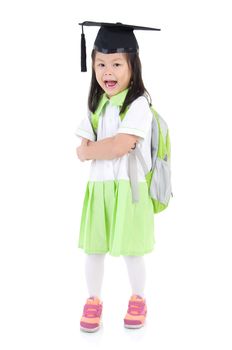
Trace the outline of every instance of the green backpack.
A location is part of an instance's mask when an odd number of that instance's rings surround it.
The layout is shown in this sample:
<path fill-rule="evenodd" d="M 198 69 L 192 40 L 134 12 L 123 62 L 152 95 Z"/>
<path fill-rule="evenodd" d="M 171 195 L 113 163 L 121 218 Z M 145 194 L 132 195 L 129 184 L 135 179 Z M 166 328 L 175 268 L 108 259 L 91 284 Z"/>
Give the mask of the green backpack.
<path fill-rule="evenodd" d="M 132 194 L 132 202 L 135 203 L 139 201 L 139 191 L 137 173 L 137 159 L 138 159 L 143 169 L 146 180 L 148 186 L 149 194 L 152 200 L 154 213 L 158 213 L 167 208 L 171 196 L 173 196 L 172 191 L 171 181 L 170 156 L 171 152 L 169 130 L 167 124 L 161 117 L 152 106 L 150 108 L 153 115 L 152 121 L 151 142 L 151 153 L 152 165 L 150 171 L 147 167 L 140 149 L 136 147 L 129 153 L 128 160 L 128 170 Z M 97 132 L 99 115 L 91 112 L 90 119 L 95 135 Z M 128 106 L 124 113 L 120 114 L 121 121 L 123 120 L 129 107 Z"/>
<path fill-rule="evenodd" d="M 133 175 L 134 169 L 130 170 L 131 166 L 133 168 L 130 163 L 134 163 L 134 159 L 136 156 L 139 160 L 142 166 L 148 186 L 150 196 L 152 200 L 154 213 L 158 213 L 162 211 L 167 208 L 171 196 L 173 196 L 172 192 L 171 179 L 171 164 L 170 160 L 171 152 L 170 140 L 169 131 L 167 124 L 164 120 L 156 111 L 154 107 L 150 107 L 153 114 L 151 136 L 151 155 L 152 165 L 150 170 L 148 169 L 143 157 L 139 148 L 135 148 L 135 157 L 132 156 L 132 160 L 129 159 L 129 167 L 130 179 L 132 175 L 132 197 L 133 195 Z M 137 199 L 135 196 L 135 202 Z"/>

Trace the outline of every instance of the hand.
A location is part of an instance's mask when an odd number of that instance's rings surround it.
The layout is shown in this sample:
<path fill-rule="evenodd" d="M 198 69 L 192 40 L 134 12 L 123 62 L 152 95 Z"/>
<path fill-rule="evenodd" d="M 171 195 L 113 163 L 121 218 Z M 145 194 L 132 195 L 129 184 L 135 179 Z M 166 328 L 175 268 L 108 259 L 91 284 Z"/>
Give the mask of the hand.
<path fill-rule="evenodd" d="M 138 141 L 137 140 L 134 144 L 133 148 L 132 146 L 128 153 L 131 153 L 136 147 Z"/>
<path fill-rule="evenodd" d="M 76 152 L 78 157 L 80 161 L 84 161 L 89 159 L 86 158 L 86 148 L 90 145 L 94 143 L 94 142 L 87 139 L 84 139 L 83 137 L 82 142 L 80 146 L 76 148 Z"/>
<path fill-rule="evenodd" d="M 135 142 L 134 147 L 131 148 L 133 151 L 136 147 L 136 143 Z"/>
<path fill-rule="evenodd" d="M 84 161 L 86 160 L 85 155 L 85 148 L 88 147 L 84 144 L 81 144 L 81 146 L 77 147 L 76 150 L 77 155 L 80 161 Z"/>

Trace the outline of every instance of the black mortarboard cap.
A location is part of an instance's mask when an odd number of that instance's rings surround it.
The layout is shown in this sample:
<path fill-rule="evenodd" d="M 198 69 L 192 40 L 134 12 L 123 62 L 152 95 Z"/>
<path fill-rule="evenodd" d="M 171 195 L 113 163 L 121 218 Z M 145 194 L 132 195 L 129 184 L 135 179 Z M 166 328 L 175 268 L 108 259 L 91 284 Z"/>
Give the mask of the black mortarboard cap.
<path fill-rule="evenodd" d="M 134 53 L 138 52 L 139 47 L 135 36 L 132 30 L 161 30 L 157 28 L 144 27 L 132 25 L 123 24 L 118 22 L 114 23 L 94 22 L 86 21 L 78 24 L 82 26 L 81 43 L 81 72 L 87 72 L 86 61 L 86 48 L 85 37 L 83 29 L 83 26 L 100 26 L 97 36 L 94 43 L 94 50 L 104 53 L 114 53 L 118 52 L 129 53 Z"/>

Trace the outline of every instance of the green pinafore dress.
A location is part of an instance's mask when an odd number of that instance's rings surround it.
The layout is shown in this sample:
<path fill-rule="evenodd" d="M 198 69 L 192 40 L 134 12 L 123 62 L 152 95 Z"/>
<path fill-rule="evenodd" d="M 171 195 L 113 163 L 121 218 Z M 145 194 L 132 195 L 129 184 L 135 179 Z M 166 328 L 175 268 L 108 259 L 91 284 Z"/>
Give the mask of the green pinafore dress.
<path fill-rule="evenodd" d="M 137 161 L 139 193 L 139 202 L 133 204 L 130 181 L 128 175 L 128 154 L 123 156 L 112 160 L 92 160 L 90 168 L 89 178 L 87 183 L 83 202 L 78 240 L 78 247 L 84 250 L 88 254 L 103 254 L 109 252 L 110 255 L 115 256 L 125 255 L 140 256 L 150 252 L 154 249 L 155 238 L 154 237 L 154 215 L 152 202 L 149 196 L 148 188 L 144 173 L 140 163 Z M 128 90 L 127 89 L 108 99 L 104 93 L 97 109 L 99 116 L 97 135 L 97 140 L 92 126 L 88 117 L 82 120 L 76 130 L 75 135 L 95 141 L 114 136 L 119 133 L 125 133 L 139 136 L 139 141 L 136 146 L 140 148 L 149 170 L 151 167 L 151 129 L 152 115 L 145 96 L 141 96 L 132 102 L 122 122 L 119 113 Z"/>

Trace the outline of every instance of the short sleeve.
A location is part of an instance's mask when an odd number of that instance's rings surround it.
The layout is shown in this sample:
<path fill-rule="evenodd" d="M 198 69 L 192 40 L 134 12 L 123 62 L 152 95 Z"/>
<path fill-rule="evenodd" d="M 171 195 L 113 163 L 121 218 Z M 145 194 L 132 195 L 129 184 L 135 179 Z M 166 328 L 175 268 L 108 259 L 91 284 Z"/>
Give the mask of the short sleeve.
<path fill-rule="evenodd" d="M 140 96 L 135 100 L 131 103 L 130 107 L 128 110 L 117 131 L 117 134 L 120 133 L 132 134 L 138 136 L 142 137 L 144 139 L 146 136 L 148 132 L 151 127 L 152 119 L 152 113 L 149 106 L 148 102 L 145 96 Z"/>
<path fill-rule="evenodd" d="M 75 135 L 78 137 L 82 137 L 88 139 L 92 141 L 96 141 L 96 136 L 93 130 L 92 126 L 90 122 L 89 116 L 85 117 L 87 118 L 82 119 L 75 132 Z"/>

